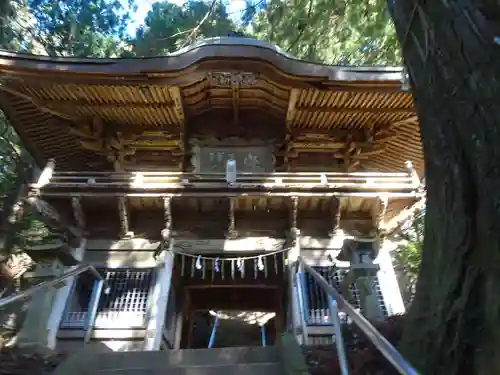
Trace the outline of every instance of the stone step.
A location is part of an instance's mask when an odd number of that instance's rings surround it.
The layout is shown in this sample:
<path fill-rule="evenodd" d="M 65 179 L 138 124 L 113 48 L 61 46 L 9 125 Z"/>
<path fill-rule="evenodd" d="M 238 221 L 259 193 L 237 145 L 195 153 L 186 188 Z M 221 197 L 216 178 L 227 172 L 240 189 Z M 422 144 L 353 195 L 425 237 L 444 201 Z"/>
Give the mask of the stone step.
<path fill-rule="evenodd" d="M 157 352 L 159 351 L 139 352 L 125 352 L 105 353 L 99 355 L 99 369 L 104 370 L 131 369 L 151 369 L 175 366 L 201 366 L 249 364 L 268 363 L 272 363 L 279 362 L 280 358 L 278 347 L 236 347 L 205 349 L 189 349 Z"/>
<path fill-rule="evenodd" d="M 96 375 L 283 375 L 283 371 L 281 365 L 277 363 L 255 363 L 251 364 L 224 365 L 210 366 L 192 366 L 176 367 L 150 368 L 132 368 L 119 370 L 115 369 L 102 370 L 96 373 Z"/>

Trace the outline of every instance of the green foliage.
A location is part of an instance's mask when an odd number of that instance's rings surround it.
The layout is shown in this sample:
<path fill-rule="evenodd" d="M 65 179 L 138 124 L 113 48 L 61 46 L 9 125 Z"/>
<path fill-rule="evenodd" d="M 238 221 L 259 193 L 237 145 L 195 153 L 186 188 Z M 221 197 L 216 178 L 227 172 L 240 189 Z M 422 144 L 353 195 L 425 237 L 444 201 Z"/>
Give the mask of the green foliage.
<path fill-rule="evenodd" d="M 133 52 L 138 56 L 158 56 L 173 52 L 198 40 L 209 37 L 223 36 L 235 30 L 236 26 L 228 17 L 225 5 L 218 1 L 208 3 L 204 1 L 187 1 L 182 7 L 167 1 L 154 3 L 145 20 L 145 25 L 138 28 L 136 38 L 133 42 L 134 46 Z"/>
<path fill-rule="evenodd" d="M 51 236 L 51 231 L 41 222 L 32 215 L 28 214 L 22 216 L 21 220 L 11 227 L 6 224 L 10 219 L 11 209 L 18 199 L 23 184 L 28 180 L 28 176 L 32 169 L 33 162 L 30 156 L 21 148 L 19 138 L 7 121 L 4 115 L 0 112 L 0 194 L 3 203 L 1 213 L 2 219 L 2 223 L 9 231 L 2 240 L 3 248 L 0 249 L 7 253 L 22 251 L 26 245 L 43 242 Z"/>
<path fill-rule="evenodd" d="M 126 25 L 130 18 L 118 0 L 27 0 L 27 5 L 36 21 L 36 32 L 34 27 L 31 34 L 35 41 L 41 44 L 49 55 L 66 55 L 82 57 L 92 56 L 103 57 L 115 55 L 119 47 L 119 42 L 123 39 Z"/>
<path fill-rule="evenodd" d="M 421 255 L 423 247 L 424 235 L 424 223 L 425 211 L 420 211 L 416 213 L 412 219 L 399 235 L 401 243 L 397 248 L 395 252 L 395 258 L 397 266 L 402 273 L 404 279 L 405 289 L 404 293 L 407 297 L 407 301 L 411 301 L 414 291 L 420 268 L 421 259 Z"/>
<path fill-rule="evenodd" d="M 258 39 L 265 40 L 278 45 L 296 57 L 329 64 L 354 65 L 388 65 L 401 63 L 401 58 L 393 24 L 386 6 L 386 0 L 331 1 L 327 0 L 270 0 L 264 8 L 254 14 L 250 29 Z"/>

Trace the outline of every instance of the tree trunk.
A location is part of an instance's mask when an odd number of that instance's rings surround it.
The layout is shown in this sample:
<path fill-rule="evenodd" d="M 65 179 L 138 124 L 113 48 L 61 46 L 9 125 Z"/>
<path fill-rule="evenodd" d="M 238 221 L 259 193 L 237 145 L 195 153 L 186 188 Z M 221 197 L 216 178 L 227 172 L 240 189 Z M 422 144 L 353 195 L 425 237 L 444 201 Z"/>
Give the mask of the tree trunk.
<path fill-rule="evenodd" d="M 494 43 L 495 37 L 499 35 L 500 5 L 497 1 L 449 0 L 389 0 L 389 7 L 395 22 L 405 61 L 410 74 L 413 94 L 418 112 L 425 158 L 427 193 L 427 204 L 424 245 L 420 275 L 415 298 L 410 310 L 402 348 L 409 360 L 425 375 L 486 374 L 500 374 L 500 46 Z"/>

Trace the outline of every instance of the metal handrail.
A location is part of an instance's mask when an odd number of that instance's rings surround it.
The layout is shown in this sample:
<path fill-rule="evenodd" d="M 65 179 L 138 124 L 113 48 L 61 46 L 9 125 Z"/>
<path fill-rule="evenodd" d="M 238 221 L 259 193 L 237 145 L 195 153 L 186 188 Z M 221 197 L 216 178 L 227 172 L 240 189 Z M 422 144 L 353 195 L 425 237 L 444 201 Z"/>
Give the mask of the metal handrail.
<path fill-rule="evenodd" d="M 335 288 L 328 283 L 326 279 L 305 262 L 301 257 L 299 257 L 297 266 L 302 268 L 310 274 L 316 282 L 336 303 L 337 308 L 342 311 L 366 334 L 368 338 L 387 360 L 403 375 L 417 375 L 419 374 L 403 357 L 389 341 L 358 311 L 351 305 L 347 301 Z M 342 353 L 339 353 L 339 359 L 342 359 Z M 332 313 L 336 313 L 334 307 Z M 334 318 L 332 315 L 332 323 Z"/>
<path fill-rule="evenodd" d="M 62 283 L 67 279 L 78 275 L 88 271 L 97 279 L 101 281 L 105 287 L 104 293 L 108 294 L 110 290 L 110 286 L 100 273 L 91 265 L 86 264 L 84 265 L 80 265 L 73 269 L 51 280 L 46 281 L 34 286 L 33 286 L 26 290 L 17 294 L 0 299 L 0 309 L 1 309 L 8 305 L 28 299 L 35 294 L 47 288 L 59 286 Z"/>

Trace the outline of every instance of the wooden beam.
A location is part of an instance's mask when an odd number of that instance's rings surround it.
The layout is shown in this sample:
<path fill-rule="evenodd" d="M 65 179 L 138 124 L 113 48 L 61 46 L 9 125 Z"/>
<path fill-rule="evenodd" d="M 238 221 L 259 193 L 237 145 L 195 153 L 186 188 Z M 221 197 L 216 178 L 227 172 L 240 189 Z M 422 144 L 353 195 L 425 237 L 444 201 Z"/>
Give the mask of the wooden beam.
<path fill-rule="evenodd" d="M 285 189 L 281 191 L 262 191 L 262 189 L 246 190 L 233 189 L 229 190 L 211 191 L 187 191 L 183 189 L 176 191 L 169 189 L 156 189 L 153 191 L 122 191 L 124 190 L 110 191 L 45 191 L 42 195 L 48 197 L 66 197 L 70 195 L 82 197 L 133 197 L 156 198 L 171 197 L 194 198 L 217 198 L 240 197 L 252 196 L 253 197 L 290 197 L 294 196 L 301 197 L 346 197 L 375 198 L 383 192 L 388 191 L 387 195 L 392 198 L 409 198 L 422 196 L 423 194 L 411 190 L 400 184 L 392 184 L 391 186 L 385 187 L 370 187 L 369 189 L 345 191 L 333 189 Z"/>

